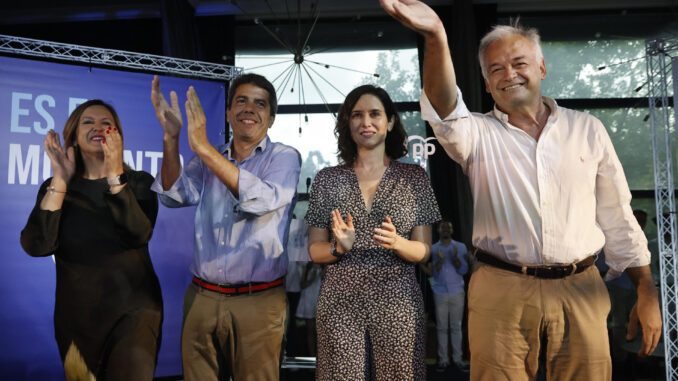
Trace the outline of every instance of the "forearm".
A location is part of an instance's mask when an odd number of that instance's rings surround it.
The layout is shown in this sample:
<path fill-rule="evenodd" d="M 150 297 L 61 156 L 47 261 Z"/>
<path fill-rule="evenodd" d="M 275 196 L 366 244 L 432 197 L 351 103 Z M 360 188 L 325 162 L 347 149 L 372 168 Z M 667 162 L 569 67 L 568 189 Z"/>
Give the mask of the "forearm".
<path fill-rule="evenodd" d="M 433 276 L 433 272 L 432 268 L 433 264 L 430 262 L 424 262 L 426 263 L 421 263 L 420 266 L 421 270 L 428 276 Z"/>
<path fill-rule="evenodd" d="M 649 265 L 644 266 L 627 268 L 625 271 L 635 286 L 636 287 L 639 298 L 642 296 L 647 297 L 658 298 L 658 292 L 653 280 Z"/>
<path fill-rule="evenodd" d="M 165 135 L 163 139 L 163 157 L 161 169 L 162 186 L 164 190 L 169 190 L 181 174 L 181 165 L 179 153 L 179 137 L 172 137 Z"/>
<path fill-rule="evenodd" d="M 30 216 L 27 223 L 20 235 L 20 240 L 22 247 L 27 254 L 35 257 L 51 255 L 58 249 L 58 236 L 61 214 L 60 210 L 55 211 L 41 210 L 35 207 Z"/>
<path fill-rule="evenodd" d="M 108 206 L 115 225 L 120 234 L 120 238 L 123 243 L 130 247 L 138 247 L 148 243 L 152 235 L 158 208 L 157 198 L 154 193 L 149 191 L 145 199 L 137 199 L 131 188 L 117 194 L 106 195 L 105 200 Z"/>
<path fill-rule="evenodd" d="M 232 163 L 220 153 L 210 144 L 201 144 L 199 148 L 194 149 L 195 153 L 199 156 L 202 161 L 229 190 L 236 198 L 239 198 L 239 190 L 238 186 L 239 182 L 239 168 Z"/>
<path fill-rule="evenodd" d="M 329 242 L 318 241 L 310 244 L 309 247 L 309 254 L 311 258 L 314 263 L 323 264 L 334 263 L 339 259 L 332 255 L 330 249 L 331 243 Z M 341 247 L 337 247 L 337 252 L 341 251 Z"/>
<path fill-rule="evenodd" d="M 430 257 L 430 245 L 426 243 L 414 240 L 408 240 L 401 237 L 393 249 L 399 257 L 409 262 L 417 263 L 422 262 L 426 262 Z"/>
<path fill-rule="evenodd" d="M 424 90 L 436 112 L 443 118 L 449 114 L 455 109 L 457 102 L 456 77 L 445 31 L 441 26 L 440 30 L 425 37 L 425 52 L 423 76 Z"/>
<path fill-rule="evenodd" d="M 57 178 L 53 178 L 47 191 L 40 203 L 40 209 L 43 210 L 54 211 L 59 210 L 62 208 L 66 193 L 67 189 L 67 185 L 65 181 L 61 179 Z"/>

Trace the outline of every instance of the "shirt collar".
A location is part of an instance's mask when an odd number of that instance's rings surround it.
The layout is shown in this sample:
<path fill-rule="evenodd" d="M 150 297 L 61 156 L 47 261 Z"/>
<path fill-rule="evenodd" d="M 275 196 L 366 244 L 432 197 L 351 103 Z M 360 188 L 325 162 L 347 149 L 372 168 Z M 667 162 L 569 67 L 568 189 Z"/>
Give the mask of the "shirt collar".
<path fill-rule="evenodd" d="M 542 96 L 542 101 L 550 110 L 550 114 L 547 123 L 553 121 L 557 120 L 557 114 L 558 106 L 555 100 L 549 97 Z M 508 125 L 509 120 L 509 116 L 498 108 L 497 104 L 495 103 L 492 113 L 493 116 L 500 121 Z"/>
<path fill-rule="evenodd" d="M 270 138 L 266 134 L 265 138 L 260 141 L 248 158 L 259 152 L 265 151 L 267 147 L 270 142 Z M 231 155 L 232 150 L 233 138 L 226 144 L 221 146 L 220 152 L 222 155 L 226 154 L 229 160 L 234 160 Z"/>

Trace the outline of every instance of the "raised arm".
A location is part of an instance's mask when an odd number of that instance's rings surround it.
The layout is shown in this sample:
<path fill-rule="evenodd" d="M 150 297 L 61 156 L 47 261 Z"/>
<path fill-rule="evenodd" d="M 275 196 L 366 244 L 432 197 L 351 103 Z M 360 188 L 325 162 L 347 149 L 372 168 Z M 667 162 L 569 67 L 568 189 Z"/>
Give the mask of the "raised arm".
<path fill-rule="evenodd" d="M 187 92 L 186 108 L 188 127 L 187 132 L 191 148 L 202 161 L 219 179 L 239 201 L 238 208 L 247 213 L 262 215 L 289 204 L 294 199 L 301 166 L 301 158 L 298 152 L 293 149 L 281 150 L 275 154 L 275 158 L 264 172 L 256 175 L 245 169 L 241 169 L 235 165 L 209 143 L 206 133 L 206 118 L 198 97 L 192 85 Z"/>
<path fill-rule="evenodd" d="M 236 198 L 239 198 L 239 178 L 240 170 L 232 163 L 220 153 L 209 143 L 206 133 L 206 118 L 195 89 L 191 86 L 187 92 L 187 99 L 185 106 L 187 115 L 189 144 L 191 148 L 201 159 L 205 164 L 222 182 Z"/>
<path fill-rule="evenodd" d="M 406 27 L 424 36 L 425 40 L 424 70 L 423 79 L 425 92 L 436 112 L 443 118 L 455 109 L 457 101 L 456 79 L 446 33 L 442 22 L 436 13 L 428 6 L 421 1 L 411 0 L 380 0 L 380 4 L 384 10 Z"/>
<path fill-rule="evenodd" d="M 164 190 L 168 190 L 175 183 L 181 172 L 181 166 L 179 152 L 179 137 L 182 124 L 182 117 L 178 102 L 178 98 L 176 92 L 172 91 L 170 94 L 171 102 L 171 107 L 164 97 L 160 89 L 159 78 L 155 76 L 152 83 L 151 99 L 158 119 L 164 131 L 163 142 L 163 157 L 161 169 L 162 186 Z"/>
<path fill-rule="evenodd" d="M 40 202 L 40 209 L 52 211 L 60 210 L 62 206 L 67 190 L 67 186 L 75 172 L 76 163 L 74 147 L 68 147 L 64 150 L 61 145 L 59 137 L 53 130 L 49 130 L 44 141 L 45 152 L 50 159 L 52 170 L 54 175 L 48 187 L 48 192 L 45 193 Z"/>

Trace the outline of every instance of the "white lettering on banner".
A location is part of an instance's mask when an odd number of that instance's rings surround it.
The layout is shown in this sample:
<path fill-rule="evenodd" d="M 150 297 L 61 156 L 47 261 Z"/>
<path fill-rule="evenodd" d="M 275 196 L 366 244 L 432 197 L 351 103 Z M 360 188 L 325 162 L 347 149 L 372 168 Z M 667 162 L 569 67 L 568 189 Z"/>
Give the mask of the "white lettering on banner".
<path fill-rule="evenodd" d="M 31 175 L 31 185 L 37 185 L 38 181 L 38 168 L 40 156 L 40 145 L 29 145 L 26 157 L 26 161 L 24 162 L 20 144 L 10 144 L 9 149 L 9 153 L 8 184 L 15 184 L 16 178 L 16 172 L 18 169 L 19 175 L 19 184 L 26 184 L 29 172 Z"/>
<path fill-rule="evenodd" d="M 20 102 L 23 100 L 28 100 L 32 99 L 32 95 L 27 93 L 12 92 L 10 125 L 10 131 L 20 133 L 30 133 L 30 127 L 26 126 L 19 126 L 19 117 L 29 115 L 29 109 L 21 108 Z"/>
<path fill-rule="evenodd" d="M 151 159 L 150 164 L 150 168 L 149 173 L 155 176 L 158 171 L 158 160 L 163 158 L 163 152 L 151 151 L 136 151 L 135 155 L 136 157 L 136 161 L 134 160 L 134 156 L 131 150 L 124 150 L 123 155 L 123 161 L 127 164 L 133 169 L 139 171 L 143 170 L 143 157 Z M 181 165 L 183 166 L 184 160 L 181 154 L 179 156 Z"/>
<path fill-rule="evenodd" d="M 55 108 L 55 102 L 54 98 L 48 95 L 43 94 L 36 97 L 35 102 L 35 108 L 37 112 L 45 121 L 45 127 L 42 127 L 41 122 L 37 121 L 33 122 L 33 127 L 36 132 L 40 134 L 46 135 L 48 130 L 54 129 L 54 120 L 52 116 L 45 110 L 44 105 L 45 101 L 50 108 Z"/>
<path fill-rule="evenodd" d="M 75 108 L 81 104 L 89 100 L 85 98 L 69 98 L 69 108 L 68 115 L 69 115 L 73 112 Z"/>
<path fill-rule="evenodd" d="M 48 154 L 45 152 L 43 152 L 43 168 L 42 166 L 43 172 L 42 170 L 43 181 L 47 179 L 51 176 L 51 161 L 49 158 Z"/>
<path fill-rule="evenodd" d="M 9 147 L 8 174 L 8 184 L 33 185 L 38 185 L 40 170 L 40 165 L 42 165 L 42 182 L 51 176 L 51 161 L 41 145 L 28 145 L 25 155 L 21 144 L 11 143 Z M 148 172 L 155 177 L 159 169 L 158 161 L 162 159 L 164 153 L 155 151 L 135 151 L 135 155 L 129 150 L 124 150 L 123 157 L 123 161 L 129 165 L 132 169 L 139 171 L 143 170 L 144 166 L 143 159 L 146 158 L 150 159 L 150 169 Z M 184 160 L 182 155 L 180 155 L 180 162 L 183 167 Z M 136 163 L 133 157 L 136 156 Z"/>
<path fill-rule="evenodd" d="M 435 152 L 435 145 L 429 141 L 435 140 L 435 137 L 424 138 L 420 136 L 414 135 L 408 136 L 408 143 L 412 148 L 409 155 L 412 160 L 420 162 L 419 163 L 421 167 L 426 168 L 426 164 L 429 156 L 433 155 Z"/>
<path fill-rule="evenodd" d="M 142 170 L 142 164 L 143 152 L 141 151 L 137 151 L 136 154 L 136 165 L 134 159 L 132 155 L 132 151 L 128 150 L 124 150 L 123 153 L 123 161 L 131 167 L 132 169 L 137 170 Z"/>
<path fill-rule="evenodd" d="M 158 159 L 162 159 L 163 153 L 161 152 L 154 152 L 150 151 L 145 153 L 145 157 L 150 158 L 151 162 L 150 173 L 154 175 L 158 172 Z M 181 155 L 180 158 L 181 160 Z"/>
<path fill-rule="evenodd" d="M 16 92 L 12 92 L 11 99 L 10 131 L 14 133 L 31 133 L 31 127 L 27 126 L 21 125 L 21 117 L 29 117 L 31 114 L 31 108 L 27 108 L 27 101 L 33 100 L 33 95 L 29 93 Z M 37 120 L 33 121 L 33 129 L 37 134 L 46 135 L 49 130 L 54 129 L 55 123 L 54 118 L 48 109 L 54 109 L 56 106 L 56 102 L 53 96 L 46 94 L 37 95 L 33 103 L 33 110 L 45 121 Z M 68 115 L 80 104 L 88 100 L 84 98 L 76 98 L 68 97 L 69 110 Z"/>

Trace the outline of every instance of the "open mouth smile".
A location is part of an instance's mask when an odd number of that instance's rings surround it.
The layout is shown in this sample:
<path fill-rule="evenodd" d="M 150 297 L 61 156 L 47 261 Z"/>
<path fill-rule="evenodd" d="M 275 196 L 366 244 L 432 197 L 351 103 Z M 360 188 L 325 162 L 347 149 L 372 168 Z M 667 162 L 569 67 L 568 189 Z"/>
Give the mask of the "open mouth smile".
<path fill-rule="evenodd" d="M 524 84 L 523 83 L 520 83 L 512 85 L 502 88 L 504 89 L 501 90 L 506 91 L 510 91 L 518 88 L 524 86 Z"/>

